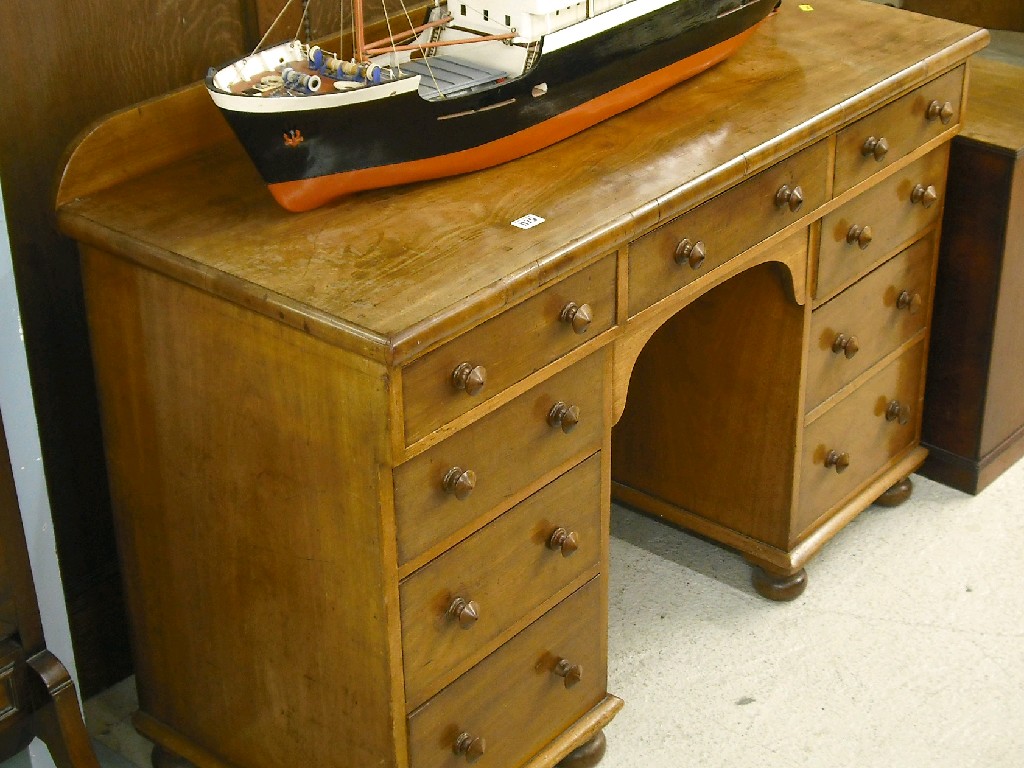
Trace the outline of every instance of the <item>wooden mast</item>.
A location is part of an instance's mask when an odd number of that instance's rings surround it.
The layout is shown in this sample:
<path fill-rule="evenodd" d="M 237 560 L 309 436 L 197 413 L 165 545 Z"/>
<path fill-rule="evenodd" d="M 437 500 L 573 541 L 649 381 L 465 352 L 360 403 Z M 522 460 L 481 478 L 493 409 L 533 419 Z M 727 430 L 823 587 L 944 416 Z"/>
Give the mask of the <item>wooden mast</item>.
<path fill-rule="evenodd" d="M 365 48 L 364 16 L 363 11 L 362 0 L 353 0 L 353 23 L 355 40 L 354 41 L 354 56 L 357 61 L 363 61 L 367 60 Z"/>

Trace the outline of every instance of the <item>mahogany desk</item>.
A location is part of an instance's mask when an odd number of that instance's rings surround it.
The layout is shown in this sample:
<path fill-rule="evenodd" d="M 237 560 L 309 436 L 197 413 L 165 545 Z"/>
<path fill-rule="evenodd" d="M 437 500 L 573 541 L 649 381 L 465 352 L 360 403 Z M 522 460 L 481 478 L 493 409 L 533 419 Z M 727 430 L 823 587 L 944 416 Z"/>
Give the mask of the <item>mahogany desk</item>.
<path fill-rule="evenodd" d="M 137 728 L 157 743 L 157 765 L 254 768 L 277 766 L 542 766 L 601 754 L 601 730 L 622 704 L 606 690 L 609 495 L 722 542 L 749 558 L 761 593 L 786 600 L 804 588 L 804 564 L 853 517 L 921 464 L 920 407 L 948 142 L 959 128 L 968 56 L 986 44 L 983 30 L 848 0 L 818 0 L 808 12 L 788 2 L 733 59 L 688 84 L 548 150 L 492 170 L 411 187 L 363 194 L 307 215 L 279 211 L 198 86 L 114 116 L 88 133 L 69 161 L 58 197 L 60 224 L 80 245 L 140 694 Z M 545 220 L 529 230 L 510 225 L 528 213 Z"/>

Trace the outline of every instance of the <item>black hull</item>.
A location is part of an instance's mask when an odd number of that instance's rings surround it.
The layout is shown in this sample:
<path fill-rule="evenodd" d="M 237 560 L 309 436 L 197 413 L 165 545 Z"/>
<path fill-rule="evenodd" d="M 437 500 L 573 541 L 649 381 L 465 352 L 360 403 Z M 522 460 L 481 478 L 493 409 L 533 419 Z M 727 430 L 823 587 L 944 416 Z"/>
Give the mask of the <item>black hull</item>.
<path fill-rule="evenodd" d="M 718 18 L 718 9 L 731 3 L 684 0 L 595 36 L 542 55 L 537 66 L 523 76 L 479 92 L 440 101 L 425 101 L 416 92 L 344 106 L 289 112 L 258 113 L 221 110 L 265 181 L 272 185 L 382 167 L 401 165 L 473 150 L 533 128 L 735 37 L 752 28 L 772 11 L 778 0 L 754 0 L 739 10 Z M 293 146 L 283 140 L 292 131 L 300 132 L 304 141 Z M 545 83 L 547 94 L 539 98 L 532 96 L 533 87 Z"/>

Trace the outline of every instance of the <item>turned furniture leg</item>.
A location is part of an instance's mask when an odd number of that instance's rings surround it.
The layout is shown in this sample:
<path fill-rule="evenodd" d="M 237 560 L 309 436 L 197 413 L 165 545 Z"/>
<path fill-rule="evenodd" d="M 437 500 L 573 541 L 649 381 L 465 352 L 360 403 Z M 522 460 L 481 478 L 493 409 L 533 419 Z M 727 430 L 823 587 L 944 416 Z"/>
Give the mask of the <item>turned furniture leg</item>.
<path fill-rule="evenodd" d="M 591 768 L 597 765 L 605 754 L 606 746 L 606 739 L 603 730 L 597 732 L 592 738 L 571 752 L 558 763 L 558 768 Z"/>
<path fill-rule="evenodd" d="M 807 582 L 807 577 L 805 569 L 801 568 L 793 574 L 780 574 L 771 572 L 758 565 L 751 563 L 751 582 L 756 591 L 762 596 L 770 600 L 782 602 L 794 600 L 804 592 Z"/>
<path fill-rule="evenodd" d="M 36 684 L 41 685 L 43 690 L 38 692 L 40 700 L 33 714 L 36 733 L 46 745 L 57 768 L 100 768 L 86 729 L 74 685 L 66 668 L 51 652 L 44 650 L 29 658 L 27 663 Z"/>
<path fill-rule="evenodd" d="M 913 491 L 913 483 L 909 476 L 897 482 L 879 496 L 873 503 L 877 505 L 887 507 L 895 507 L 900 505 L 907 501 L 911 496 Z"/>

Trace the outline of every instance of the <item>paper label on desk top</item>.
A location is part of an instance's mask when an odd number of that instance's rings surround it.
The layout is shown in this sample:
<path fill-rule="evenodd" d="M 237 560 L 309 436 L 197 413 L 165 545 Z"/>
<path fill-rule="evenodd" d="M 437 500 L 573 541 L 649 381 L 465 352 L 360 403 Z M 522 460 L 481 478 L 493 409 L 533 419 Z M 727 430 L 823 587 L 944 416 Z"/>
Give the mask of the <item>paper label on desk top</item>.
<path fill-rule="evenodd" d="M 800 10 L 805 12 L 809 12 L 814 10 L 812 5 L 807 4 L 801 4 L 798 6 Z"/>
<path fill-rule="evenodd" d="M 528 214 L 511 222 L 512 226 L 525 230 L 536 226 L 544 222 L 545 219 L 534 214 Z"/>

